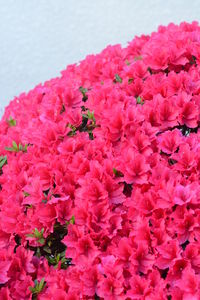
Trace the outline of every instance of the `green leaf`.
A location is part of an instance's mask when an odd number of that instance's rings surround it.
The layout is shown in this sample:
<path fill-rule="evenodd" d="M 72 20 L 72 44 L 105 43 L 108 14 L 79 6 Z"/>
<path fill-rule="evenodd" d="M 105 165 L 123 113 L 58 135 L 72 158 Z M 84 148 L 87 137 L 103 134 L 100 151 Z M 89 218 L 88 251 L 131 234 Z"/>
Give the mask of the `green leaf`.
<path fill-rule="evenodd" d="M 89 91 L 88 90 L 87 88 L 83 88 L 82 85 L 79 89 L 79 90 L 82 94 L 83 96 L 82 101 L 86 102 L 88 98 L 87 94 L 85 94 Z"/>
<path fill-rule="evenodd" d="M 12 142 L 12 147 L 5 147 L 5 150 L 12 152 L 17 152 L 21 151 L 23 152 L 27 152 L 27 147 L 28 147 L 27 143 L 23 148 L 22 144 L 19 144 L 19 147 L 15 141 Z"/>
<path fill-rule="evenodd" d="M 90 112 L 90 110 L 87 110 L 87 114 L 82 114 L 82 117 L 89 120 L 92 120 L 92 124 L 95 125 L 96 121 L 95 117 L 94 116 L 94 111 Z"/>
<path fill-rule="evenodd" d="M 133 78 L 129 78 L 128 80 L 128 84 L 132 83 L 133 82 Z"/>
<path fill-rule="evenodd" d="M 87 114 L 83 114 L 82 115 L 84 118 L 88 118 L 88 115 Z"/>
<path fill-rule="evenodd" d="M 85 95 L 88 91 L 88 89 L 87 88 L 83 88 L 82 85 L 79 89 L 82 94 Z"/>
<path fill-rule="evenodd" d="M 56 257 L 56 262 L 58 263 L 60 259 L 60 253 L 58 253 Z"/>
<path fill-rule="evenodd" d="M 39 284 L 39 290 L 41 291 L 42 290 L 44 286 L 45 280 L 46 279 L 42 278 Z"/>
<path fill-rule="evenodd" d="M 116 177 L 123 177 L 124 175 L 122 172 L 117 170 L 118 169 L 113 168 L 113 173 L 114 173 Z"/>
<path fill-rule="evenodd" d="M 68 132 L 67 136 L 72 136 L 76 135 L 76 132 L 77 128 L 73 125 L 69 123 L 68 122 L 67 127 L 68 127 L 72 129 L 70 132 Z"/>
<path fill-rule="evenodd" d="M 130 65 L 130 62 L 127 60 L 125 60 L 126 65 Z"/>
<path fill-rule="evenodd" d="M 25 152 L 27 152 L 28 145 L 26 143 L 22 151 Z"/>
<path fill-rule="evenodd" d="M 35 237 L 37 237 L 37 238 L 41 236 L 41 235 L 37 228 L 35 228 L 34 235 L 35 233 Z"/>
<path fill-rule="evenodd" d="M 75 224 L 75 216 L 73 215 L 70 220 L 71 225 L 72 224 Z"/>
<path fill-rule="evenodd" d="M 38 238 L 38 243 L 43 244 L 45 243 L 45 239 L 44 238 L 40 238 L 39 240 Z"/>
<path fill-rule="evenodd" d="M 25 207 L 28 209 L 33 208 L 33 205 L 26 204 Z"/>
<path fill-rule="evenodd" d="M 8 123 L 10 127 L 15 126 L 16 126 L 16 120 L 12 119 L 12 118 L 11 116 L 9 120 L 7 120 L 7 124 Z"/>
<path fill-rule="evenodd" d="M 12 142 L 13 148 L 15 151 L 18 151 L 18 147 L 15 141 Z"/>
<path fill-rule="evenodd" d="M 23 192 L 25 197 L 27 197 L 31 195 L 27 192 L 25 191 Z"/>
<path fill-rule="evenodd" d="M 26 234 L 27 237 L 33 237 L 34 238 L 35 237 L 34 234 Z"/>
<path fill-rule="evenodd" d="M 66 111 L 64 103 L 63 105 L 62 103 L 62 107 L 60 111 L 60 114 L 64 113 Z"/>
<path fill-rule="evenodd" d="M 135 56 L 134 59 L 135 61 L 140 60 L 142 60 L 142 56 L 140 54 L 139 56 Z"/>
<path fill-rule="evenodd" d="M 68 132 L 67 136 L 73 137 L 72 136 L 76 135 L 76 131 L 72 131 Z"/>
<path fill-rule="evenodd" d="M 115 74 L 115 82 L 122 83 L 122 78 L 117 74 Z"/>
<path fill-rule="evenodd" d="M 12 147 L 5 147 L 5 150 L 12 152 L 14 151 Z"/>
<path fill-rule="evenodd" d="M 69 221 L 66 221 L 67 226 L 68 225 L 71 224 L 75 224 L 75 216 L 73 215 Z"/>
<path fill-rule="evenodd" d="M 35 288 L 31 286 L 30 285 L 29 289 L 33 294 L 35 292 Z"/>
<path fill-rule="evenodd" d="M 34 287 L 29 287 L 29 289 L 32 293 L 33 295 L 37 294 L 36 295 L 40 293 L 44 288 L 46 285 L 45 279 L 43 277 L 40 282 L 36 279 L 35 281 L 34 279 Z"/>
<path fill-rule="evenodd" d="M 32 237 L 36 238 L 38 243 L 43 244 L 45 243 L 45 239 L 43 235 L 44 231 L 44 228 L 40 229 L 42 230 L 40 231 L 39 232 L 37 228 L 35 228 L 32 234 L 29 234 L 25 236 Z"/>
<path fill-rule="evenodd" d="M 48 246 L 44 246 L 43 249 L 46 253 L 51 254 L 51 250 Z"/>
<path fill-rule="evenodd" d="M 0 168 L 2 168 L 7 162 L 7 156 L 0 156 Z"/>
<path fill-rule="evenodd" d="M 143 102 L 142 99 L 139 95 L 136 99 L 137 104 L 139 104 L 143 105 L 144 104 L 144 100 Z"/>

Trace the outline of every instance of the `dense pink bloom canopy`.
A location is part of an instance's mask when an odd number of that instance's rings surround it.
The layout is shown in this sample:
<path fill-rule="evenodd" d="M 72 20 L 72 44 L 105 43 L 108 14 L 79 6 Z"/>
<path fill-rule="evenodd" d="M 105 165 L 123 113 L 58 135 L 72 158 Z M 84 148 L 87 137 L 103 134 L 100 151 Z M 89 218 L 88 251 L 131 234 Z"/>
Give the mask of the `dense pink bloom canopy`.
<path fill-rule="evenodd" d="M 0 123 L 0 299 L 73 300 L 77 299 L 140 300 L 200 300 L 200 294 L 200 80 L 200 27 L 196 21 L 190 24 L 184 22 L 178 25 L 161 26 L 149 36 L 136 37 L 124 49 L 119 45 L 109 46 L 97 55 L 90 55 L 78 64 L 69 65 L 58 77 L 37 86 L 27 94 L 23 93 L 10 102 Z"/>

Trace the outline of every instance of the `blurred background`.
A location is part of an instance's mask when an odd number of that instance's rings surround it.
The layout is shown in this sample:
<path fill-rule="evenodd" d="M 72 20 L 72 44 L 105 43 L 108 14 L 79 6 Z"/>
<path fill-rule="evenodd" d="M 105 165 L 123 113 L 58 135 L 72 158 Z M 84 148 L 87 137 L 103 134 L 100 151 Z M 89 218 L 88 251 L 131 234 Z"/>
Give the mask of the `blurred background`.
<path fill-rule="evenodd" d="M 6 105 L 16 96 L 25 91 L 26 92 L 33 88 L 37 84 L 58 76 L 60 71 L 66 68 L 66 66 L 84 59 L 87 54 L 98 53 L 109 44 L 115 44 L 120 43 L 125 46 L 135 35 L 148 34 L 157 29 L 158 25 L 166 25 L 171 22 L 178 23 L 182 21 L 191 21 L 200 19 L 200 0 L 99 0 L 15 0 L 0 0 L 0 57 L 1 61 L 0 72 L 0 116 Z"/>

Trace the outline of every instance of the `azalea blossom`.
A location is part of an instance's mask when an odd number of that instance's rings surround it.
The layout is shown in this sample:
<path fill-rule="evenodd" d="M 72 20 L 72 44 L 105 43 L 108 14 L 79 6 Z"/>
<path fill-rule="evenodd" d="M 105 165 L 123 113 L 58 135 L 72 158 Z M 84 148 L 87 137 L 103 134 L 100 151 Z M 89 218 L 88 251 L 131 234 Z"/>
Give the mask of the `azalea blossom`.
<path fill-rule="evenodd" d="M 200 132 L 200 27 L 197 22 L 188 23 L 184 22 L 178 25 L 159 26 L 158 30 L 150 35 L 135 37 L 125 48 L 120 45 L 108 46 L 99 54 L 89 55 L 78 64 L 69 65 L 58 77 L 37 86 L 29 92 L 14 98 L 6 108 L 0 123 L 0 299 L 77 300 L 81 299 L 136 300 L 199 300 L 200 280 Z"/>

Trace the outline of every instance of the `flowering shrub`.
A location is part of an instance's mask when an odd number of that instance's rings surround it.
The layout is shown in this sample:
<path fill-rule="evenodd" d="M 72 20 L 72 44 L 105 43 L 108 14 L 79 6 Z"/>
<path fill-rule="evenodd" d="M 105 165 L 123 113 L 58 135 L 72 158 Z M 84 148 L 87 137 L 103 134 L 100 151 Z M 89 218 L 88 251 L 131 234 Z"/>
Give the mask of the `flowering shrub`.
<path fill-rule="evenodd" d="M 97 55 L 90 55 L 78 64 L 68 66 L 61 76 L 39 85 L 27 94 L 22 94 L 10 102 L 0 123 L 0 264 L 0 299 L 37 299 L 41 300 L 104 299 L 150 300 L 173 299 L 179 300 L 199 299 L 200 281 L 200 133 L 200 28 L 196 22 L 189 24 L 184 22 L 178 26 L 171 23 L 166 27 L 161 26 L 150 36 L 137 37 L 124 49 L 119 45 L 109 46 Z"/>

